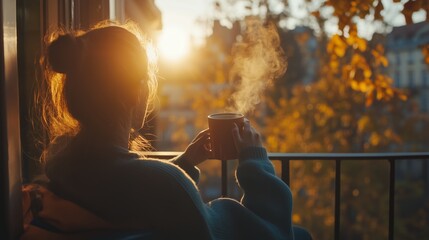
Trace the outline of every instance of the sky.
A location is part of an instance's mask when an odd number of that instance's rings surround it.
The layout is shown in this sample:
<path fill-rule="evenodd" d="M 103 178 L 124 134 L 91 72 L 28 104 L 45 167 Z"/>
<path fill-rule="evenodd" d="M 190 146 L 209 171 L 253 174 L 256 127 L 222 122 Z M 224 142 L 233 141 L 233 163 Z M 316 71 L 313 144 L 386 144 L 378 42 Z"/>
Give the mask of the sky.
<path fill-rule="evenodd" d="M 162 12 L 163 24 L 163 29 L 176 29 L 184 31 L 189 35 L 197 37 L 200 37 L 205 34 L 202 26 L 198 27 L 196 23 L 198 19 L 210 18 L 212 15 L 213 4 L 213 0 L 179 0 L 181 1 L 173 0 L 156 0 L 155 2 L 157 6 Z"/>
<path fill-rule="evenodd" d="M 198 44 L 209 32 L 209 19 L 213 19 L 213 4 L 214 0 L 155 0 L 155 3 L 162 12 L 163 24 L 163 29 L 161 34 L 164 34 L 164 40 L 166 47 L 171 52 L 172 50 L 186 52 L 188 47 L 187 45 L 191 40 Z M 393 3 L 392 0 L 382 0 L 386 10 L 382 13 L 392 26 L 399 26 L 405 24 L 405 20 L 401 13 L 402 5 Z M 369 39 L 376 29 L 371 18 L 359 21 L 358 26 L 360 35 Z M 297 18 L 303 17 L 307 13 L 299 8 L 305 0 L 290 0 L 291 13 Z M 336 19 L 331 19 L 331 24 L 327 26 L 328 33 L 335 34 L 338 30 L 336 26 Z M 414 14 L 413 18 L 415 22 L 423 21 L 426 15 L 423 10 L 418 13 Z M 293 28 L 299 23 L 292 19 L 285 24 L 289 28 Z M 177 42 L 177 46 L 172 46 L 171 41 L 172 37 Z M 316 4 L 315 8 L 319 7 Z M 177 53 L 179 55 L 184 53 Z"/>
<path fill-rule="evenodd" d="M 195 23 L 197 19 L 209 18 L 213 16 L 213 4 L 214 0 L 156 0 L 155 3 L 162 12 L 163 16 L 164 27 L 166 28 L 179 26 L 191 35 L 201 36 L 203 34 L 201 29 L 197 27 Z M 404 17 L 399 13 L 402 8 L 401 4 L 396 4 L 392 3 L 392 0 L 382 0 L 385 8 L 386 19 L 395 26 L 404 25 L 405 21 Z M 299 10 L 300 4 L 301 6 L 304 0 L 291 0 L 290 5 L 293 14 L 297 17 L 302 17 L 306 13 Z M 425 19 L 425 15 L 424 11 L 421 11 L 413 16 L 416 23 Z M 294 22 L 292 20 L 290 26 L 294 26 Z"/>
<path fill-rule="evenodd" d="M 162 57 L 165 59 L 174 60 L 179 60 L 189 52 L 190 42 L 198 44 L 202 41 L 207 34 L 208 27 L 204 27 L 205 25 L 211 17 L 212 12 L 213 0 L 182 0 L 178 1 L 172 0 L 156 0 L 155 3 L 162 13 L 163 28 L 158 39 L 158 48 Z M 207 19 L 204 21 L 197 21 Z"/>

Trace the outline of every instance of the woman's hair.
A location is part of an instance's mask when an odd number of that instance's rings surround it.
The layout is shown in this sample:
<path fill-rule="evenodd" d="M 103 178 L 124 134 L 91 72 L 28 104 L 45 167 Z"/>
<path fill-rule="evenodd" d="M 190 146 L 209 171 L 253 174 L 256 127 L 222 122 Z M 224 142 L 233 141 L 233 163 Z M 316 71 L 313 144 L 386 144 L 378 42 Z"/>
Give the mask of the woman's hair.
<path fill-rule="evenodd" d="M 125 126 L 123 114 L 129 113 L 135 107 L 142 107 L 143 113 L 134 112 L 145 118 L 150 110 L 151 102 L 156 93 L 156 68 L 154 48 L 138 29 L 135 24 L 129 22 L 122 25 L 110 22 L 102 22 L 85 32 L 73 32 L 60 30 L 50 34 L 45 39 L 46 47 L 45 52 L 40 61 L 42 68 L 42 82 L 36 96 L 36 103 L 40 108 L 40 116 L 43 128 L 46 134 L 42 161 L 51 145 L 60 137 L 74 137 L 82 128 L 90 128 L 96 133 L 106 131 L 119 124 Z M 135 133 L 130 144 L 132 149 L 148 147 L 147 140 Z M 143 107 L 137 101 L 143 101 Z"/>

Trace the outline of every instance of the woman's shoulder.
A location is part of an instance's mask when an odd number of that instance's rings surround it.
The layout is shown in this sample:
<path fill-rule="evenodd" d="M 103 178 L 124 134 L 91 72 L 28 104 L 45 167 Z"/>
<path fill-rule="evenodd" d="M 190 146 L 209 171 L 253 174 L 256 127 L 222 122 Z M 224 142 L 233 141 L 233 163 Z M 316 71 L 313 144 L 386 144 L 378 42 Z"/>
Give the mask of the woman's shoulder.
<path fill-rule="evenodd" d="M 112 167 L 112 171 L 114 171 L 126 178 L 137 178 L 136 181 L 143 181 L 155 184 L 159 186 L 165 183 L 170 186 L 174 183 L 182 186 L 188 188 L 196 188 L 194 181 L 190 178 L 186 172 L 176 165 L 166 160 L 162 160 L 156 159 L 146 158 L 140 155 L 131 153 L 126 160 L 120 160 L 115 163 Z"/>
<path fill-rule="evenodd" d="M 199 193 L 199 191 L 195 183 L 182 169 L 167 161 L 154 159 L 148 159 L 140 157 L 135 158 L 121 163 L 120 162 L 116 169 L 116 173 L 121 180 L 122 185 L 126 185 L 128 190 L 127 191 L 135 192 L 135 196 L 141 191 L 145 191 L 145 201 L 150 201 L 153 197 L 154 201 L 162 205 L 166 204 L 171 205 L 171 199 L 173 199 L 185 209 L 194 208 L 199 209 L 199 211 L 203 211 L 203 202 Z"/>

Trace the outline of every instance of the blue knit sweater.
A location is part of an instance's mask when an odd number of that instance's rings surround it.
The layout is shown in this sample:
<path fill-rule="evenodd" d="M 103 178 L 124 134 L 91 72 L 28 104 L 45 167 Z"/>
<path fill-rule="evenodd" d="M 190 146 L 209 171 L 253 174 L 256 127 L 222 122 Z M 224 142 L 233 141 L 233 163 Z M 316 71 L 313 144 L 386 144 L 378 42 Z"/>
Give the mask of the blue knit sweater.
<path fill-rule="evenodd" d="M 72 143 L 49 159 L 46 168 L 46 173 L 50 181 L 49 186 L 52 191 L 62 197 L 72 201 L 101 217 L 117 225 L 152 232 L 160 239 L 294 239 L 291 221 L 292 197 L 289 187 L 275 175 L 273 167 L 264 148 L 247 148 L 241 152 L 235 178 L 245 194 L 240 202 L 226 198 L 217 199 L 208 203 L 203 202 L 196 185 L 199 175 L 197 168 L 185 165 L 183 159 L 179 158 L 170 161 L 143 159 L 140 155 L 121 148 Z"/>

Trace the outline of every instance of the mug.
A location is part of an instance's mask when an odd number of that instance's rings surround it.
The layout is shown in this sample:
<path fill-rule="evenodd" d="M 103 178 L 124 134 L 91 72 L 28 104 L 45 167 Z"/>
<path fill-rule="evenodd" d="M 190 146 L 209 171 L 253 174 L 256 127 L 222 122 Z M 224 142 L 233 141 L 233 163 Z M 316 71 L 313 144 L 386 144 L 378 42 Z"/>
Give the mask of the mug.
<path fill-rule="evenodd" d="M 227 160 L 238 159 L 238 153 L 233 139 L 232 130 L 234 127 L 234 122 L 239 128 L 243 126 L 244 120 L 244 116 L 239 113 L 216 113 L 208 116 L 208 122 L 210 134 L 211 142 L 211 147 L 214 159 Z"/>

